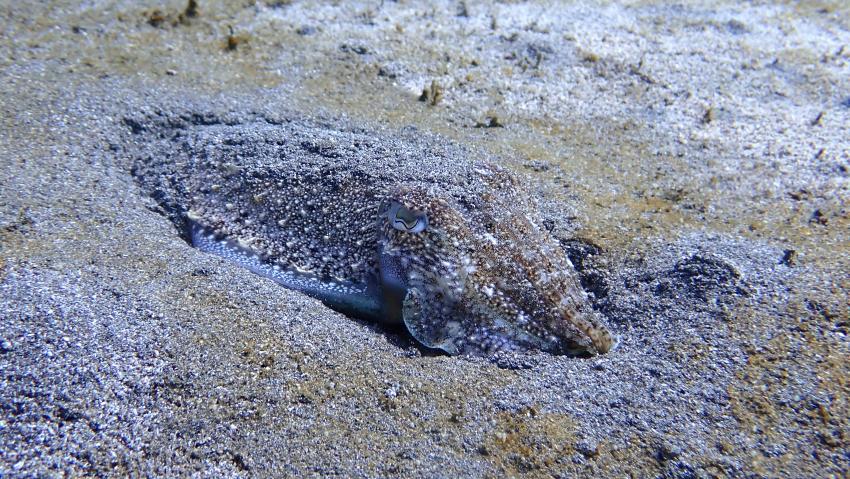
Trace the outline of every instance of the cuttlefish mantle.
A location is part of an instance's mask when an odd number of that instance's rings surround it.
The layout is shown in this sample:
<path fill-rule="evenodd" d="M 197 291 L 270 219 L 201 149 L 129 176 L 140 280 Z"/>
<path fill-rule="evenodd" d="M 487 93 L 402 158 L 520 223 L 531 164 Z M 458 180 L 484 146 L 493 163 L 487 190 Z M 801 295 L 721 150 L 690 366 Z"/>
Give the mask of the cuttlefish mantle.
<path fill-rule="evenodd" d="M 142 132 L 151 132 L 132 169 L 142 187 L 156 199 L 175 223 L 188 229 L 194 247 L 221 256 L 291 289 L 303 292 L 350 316 L 404 326 L 419 343 L 454 354 L 477 354 L 534 349 L 555 353 L 607 352 L 615 346 L 615 337 L 591 307 L 572 266 L 558 242 L 543 228 L 536 205 L 520 178 L 484 159 L 470 160 L 470 152 L 436 137 L 406 133 L 388 136 L 341 124 L 316 123 L 298 119 L 273 124 L 259 118 L 239 125 L 208 122 L 192 125 L 159 118 L 147 119 Z"/>

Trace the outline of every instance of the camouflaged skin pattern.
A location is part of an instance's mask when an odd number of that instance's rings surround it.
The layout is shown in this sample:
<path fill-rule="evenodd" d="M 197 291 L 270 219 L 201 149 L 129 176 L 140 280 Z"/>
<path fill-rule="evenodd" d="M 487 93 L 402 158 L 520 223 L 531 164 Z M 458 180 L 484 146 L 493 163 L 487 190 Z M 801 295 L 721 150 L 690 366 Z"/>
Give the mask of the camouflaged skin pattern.
<path fill-rule="evenodd" d="M 473 153 L 438 137 L 411 130 L 394 133 L 363 130 L 349 125 L 293 119 L 278 121 L 256 118 L 236 124 L 212 121 L 197 122 L 165 116 L 142 119 L 134 135 L 143 153 L 133 160 L 133 171 L 143 189 L 156 199 L 176 224 L 198 228 L 202 248 L 232 258 L 262 275 L 268 268 L 283 273 L 282 284 L 303 291 L 348 314 L 374 319 L 380 315 L 402 321 L 420 343 L 456 354 L 488 354 L 501 350 L 539 349 L 555 353 L 608 352 L 616 339 L 589 305 L 573 267 L 557 241 L 543 227 L 535 203 L 520 178 Z"/>

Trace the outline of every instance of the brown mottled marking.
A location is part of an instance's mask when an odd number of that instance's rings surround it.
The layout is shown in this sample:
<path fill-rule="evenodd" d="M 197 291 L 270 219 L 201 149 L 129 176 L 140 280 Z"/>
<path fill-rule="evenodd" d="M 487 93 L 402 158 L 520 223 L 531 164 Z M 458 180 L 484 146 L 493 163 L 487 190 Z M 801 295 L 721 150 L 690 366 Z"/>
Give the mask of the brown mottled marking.
<path fill-rule="evenodd" d="M 150 150 L 138 160 L 135 172 L 144 188 L 156 196 L 178 225 L 191 221 L 195 246 L 231 259 L 286 286 L 304 292 L 347 314 L 385 321 L 403 321 L 413 336 L 423 344 L 455 354 L 488 354 L 496 351 L 535 348 L 555 353 L 611 350 L 616 340 L 589 305 L 572 266 L 558 242 L 541 225 L 538 209 L 518 177 L 484 160 L 474 160 L 458 146 L 419 134 L 374 141 L 372 132 L 300 121 L 271 124 L 261 120 L 236 126 L 207 121 L 180 129 L 180 148 L 174 148 L 173 134 L 153 135 L 146 144 Z"/>

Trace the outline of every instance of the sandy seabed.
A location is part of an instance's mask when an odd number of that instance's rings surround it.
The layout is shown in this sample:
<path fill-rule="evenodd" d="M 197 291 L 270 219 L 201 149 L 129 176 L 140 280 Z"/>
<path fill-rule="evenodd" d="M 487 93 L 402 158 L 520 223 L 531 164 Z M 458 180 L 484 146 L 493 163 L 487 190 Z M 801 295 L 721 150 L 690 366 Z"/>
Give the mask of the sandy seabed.
<path fill-rule="evenodd" d="M 1 477 L 157 476 L 238 477 L 846 477 L 850 468 L 850 306 L 850 9 L 845 2 L 481 2 L 105 2 L 4 2 L 0 9 L 0 461 Z M 527 180 L 594 302 L 621 340 L 615 351 L 588 359 L 532 353 L 479 358 L 451 357 L 423 350 L 402 331 L 387 330 L 339 315 L 317 302 L 192 248 L 133 179 L 132 164 L 169 131 L 137 131 L 137 118 L 165 118 L 197 129 L 218 122 L 239 136 L 256 115 L 358 126 L 379 147 L 404 131 L 497 162 Z"/>

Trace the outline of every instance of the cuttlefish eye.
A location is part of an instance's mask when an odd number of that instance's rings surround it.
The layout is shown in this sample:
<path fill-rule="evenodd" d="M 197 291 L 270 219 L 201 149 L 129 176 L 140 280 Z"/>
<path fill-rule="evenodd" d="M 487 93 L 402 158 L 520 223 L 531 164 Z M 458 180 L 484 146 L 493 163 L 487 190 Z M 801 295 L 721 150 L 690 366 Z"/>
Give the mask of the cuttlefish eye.
<path fill-rule="evenodd" d="M 393 228 L 408 233 L 419 233 L 423 231 L 427 228 L 428 222 L 427 217 L 425 213 L 414 211 L 397 202 L 392 202 L 388 210 L 387 215 L 389 221 Z"/>

